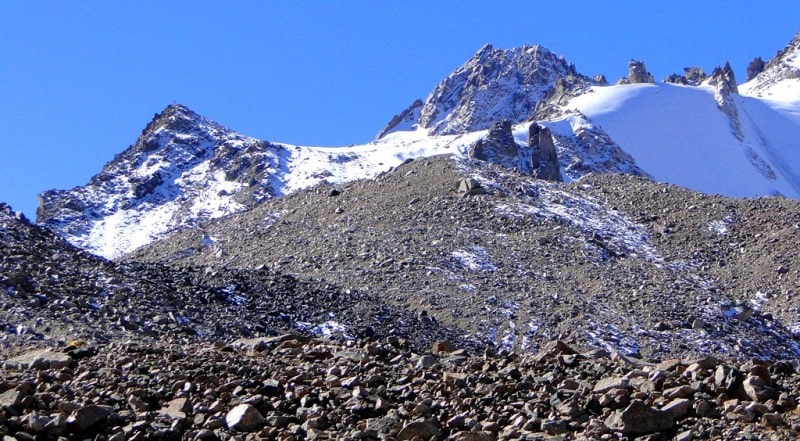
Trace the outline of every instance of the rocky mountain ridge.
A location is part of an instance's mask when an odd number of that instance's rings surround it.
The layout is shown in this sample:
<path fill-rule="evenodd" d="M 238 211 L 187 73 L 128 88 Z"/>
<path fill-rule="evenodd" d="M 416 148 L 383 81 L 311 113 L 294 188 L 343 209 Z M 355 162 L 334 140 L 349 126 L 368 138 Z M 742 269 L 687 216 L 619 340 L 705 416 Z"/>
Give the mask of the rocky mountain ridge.
<path fill-rule="evenodd" d="M 113 249 L 139 246 L 178 227 L 183 227 L 244 209 L 281 192 L 282 182 L 276 177 L 285 166 L 288 153 L 284 147 L 241 135 L 207 119 L 180 105 L 170 105 L 148 123 L 136 143 L 117 156 L 85 185 L 68 191 L 52 190 L 41 194 L 37 217 L 40 223 L 61 233 L 77 245 L 113 257 Z M 137 237 L 136 230 L 144 233 Z"/>
<path fill-rule="evenodd" d="M 775 56 L 766 63 L 757 58 L 750 66 L 748 77 L 752 74 L 756 74 L 749 79 L 744 88 L 747 94 L 776 100 L 797 99 L 798 93 L 789 93 L 784 86 L 788 83 L 798 83 L 800 79 L 800 33 L 797 33 L 787 46 L 777 52 Z"/>
<path fill-rule="evenodd" d="M 378 136 L 378 140 L 396 130 L 426 130 L 431 134 L 453 134 L 471 132 L 487 129 L 494 121 L 507 120 L 517 123 L 529 120 L 559 80 L 562 85 L 569 84 L 570 89 L 585 88 L 598 82 L 577 72 L 575 66 L 562 57 L 539 45 L 504 50 L 485 45 L 474 56 L 435 87 L 425 101 L 417 100 L 407 109 L 394 117 Z"/>

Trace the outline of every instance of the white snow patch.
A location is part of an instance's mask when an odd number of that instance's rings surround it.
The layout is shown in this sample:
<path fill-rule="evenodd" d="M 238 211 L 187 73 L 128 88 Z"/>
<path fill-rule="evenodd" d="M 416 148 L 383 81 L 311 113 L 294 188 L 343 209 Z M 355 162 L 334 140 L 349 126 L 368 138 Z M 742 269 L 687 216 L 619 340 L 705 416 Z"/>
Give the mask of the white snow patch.
<path fill-rule="evenodd" d="M 732 216 L 726 216 L 724 219 L 720 220 L 709 221 L 708 228 L 711 232 L 721 236 L 726 236 L 730 234 L 730 227 L 736 222 Z"/>
<path fill-rule="evenodd" d="M 490 261 L 490 256 L 488 252 L 485 248 L 476 245 L 472 247 L 472 251 L 459 250 L 452 252 L 451 255 L 458 261 L 460 265 L 474 272 L 492 272 L 497 270 L 497 266 Z"/>

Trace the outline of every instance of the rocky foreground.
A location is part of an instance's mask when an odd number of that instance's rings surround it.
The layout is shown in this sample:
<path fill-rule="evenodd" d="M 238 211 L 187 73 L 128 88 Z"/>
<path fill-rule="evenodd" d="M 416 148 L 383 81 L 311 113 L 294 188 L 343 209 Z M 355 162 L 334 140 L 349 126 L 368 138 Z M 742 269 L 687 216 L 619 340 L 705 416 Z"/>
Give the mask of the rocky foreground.
<path fill-rule="evenodd" d="M 396 439 L 400 440 L 589 439 L 796 439 L 800 432 L 800 413 L 797 406 L 800 378 L 794 367 L 786 362 L 727 364 L 709 356 L 691 360 L 671 359 L 655 364 L 600 350 L 581 353 L 559 340 L 545 344 L 537 354 L 472 354 L 439 340 L 427 353 L 415 353 L 407 341 L 393 337 L 340 342 L 287 334 L 281 336 L 212 343 L 144 345 L 131 341 L 95 346 L 76 340 L 54 349 L 29 352 L 5 359 L 0 370 L 0 434 L 3 440 L 92 439 L 102 440 L 151 439 L 222 440 L 235 439 Z"/>

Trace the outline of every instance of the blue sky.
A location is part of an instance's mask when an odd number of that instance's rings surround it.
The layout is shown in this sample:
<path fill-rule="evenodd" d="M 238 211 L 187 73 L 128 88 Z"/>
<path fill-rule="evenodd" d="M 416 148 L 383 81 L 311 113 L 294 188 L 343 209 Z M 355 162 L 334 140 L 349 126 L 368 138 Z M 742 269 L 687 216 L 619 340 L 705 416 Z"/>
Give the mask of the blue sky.
<path fill-rule="evenodd" d="M 800 30 L 800 11 L 795 2 L 605 2 L 584 1 L 555 2 L 404 1 L 398 2 L 312 1 L 142 1 L 132 2 L 78 1 L 35 2 L 0 0 L 0 200 L 34 218 L 37 193 L 54 188 L 65 189 L 86 183 L 107 162 L 133 142 L 151 117 L 172 102 L 180 103 L 239 132 L 262 139 L 304 145 L 345 145 L 370 141 L 386 122 L 418 97 L 423 99 L 440 80 L 468 59 L 486 42 L 502 48 L 538 43 L 567 58 L 585 75 L 604 74 L 612 81 L 626 74 L 628 59 L 642 59 L 658 81 L 686 66 L 700 66 L 707 71 L 729 60 L 741 82 L 748 62 L 756 55 L 768 60 Z"/>

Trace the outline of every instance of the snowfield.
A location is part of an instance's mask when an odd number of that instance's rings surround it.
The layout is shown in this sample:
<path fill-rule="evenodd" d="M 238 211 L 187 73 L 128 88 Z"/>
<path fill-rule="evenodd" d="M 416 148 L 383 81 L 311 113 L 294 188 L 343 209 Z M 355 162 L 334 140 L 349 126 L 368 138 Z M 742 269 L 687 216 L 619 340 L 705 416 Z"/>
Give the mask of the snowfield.
<path fill-rule="evenodd" d="M 800 125 L 755 98 L 737 97 L 736 101 L 744 136 L 743 142 L 736 138 L 727 115 L 718 108 L 712 88 L 705 86 L 695 87 L 670 84 L 637 84 L 620 86 L 594 87 L 591 92 L 573 99 L 568 105 L 580 111 L 605 130 L 624 150 L 632 155 L 640 167 L 658 181 L 672 183 L 702 192 L 737 197 L 743 197 L 779 194 L 790 197 L 800 197 L 800 180 L 795 170 L 800 169 L 800 149 L 795 142 L 800 134 Z"/>

